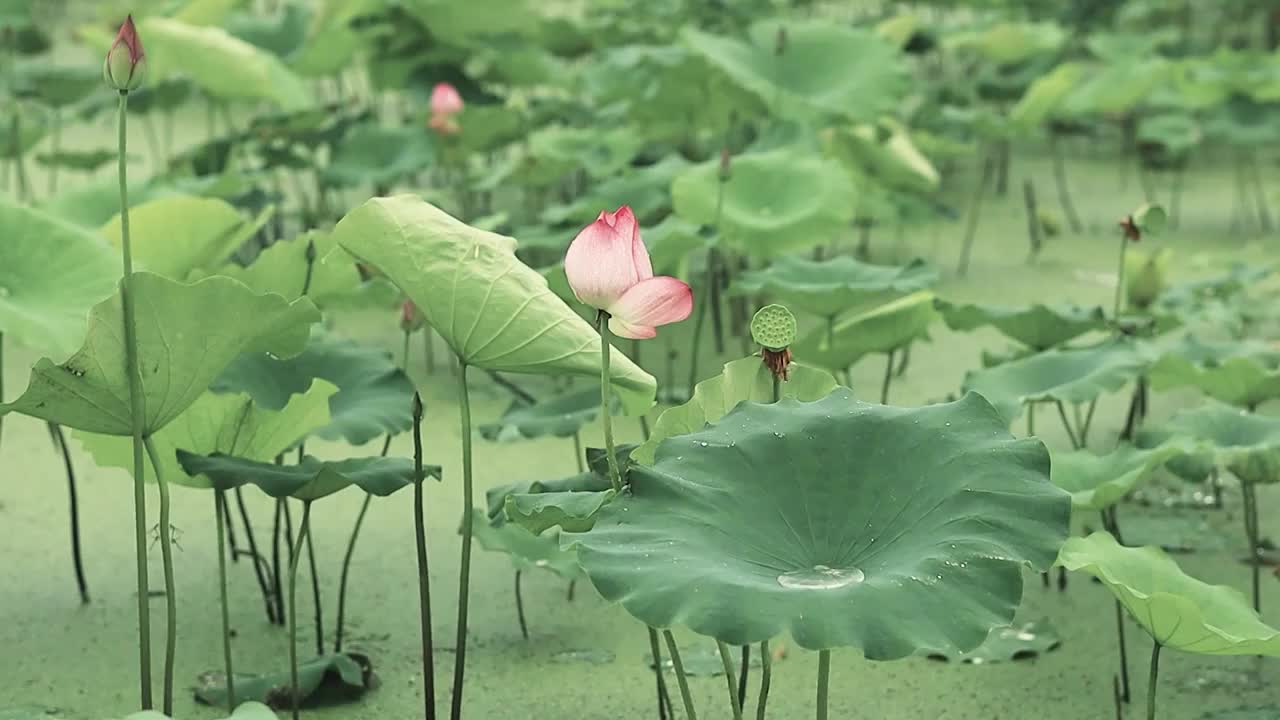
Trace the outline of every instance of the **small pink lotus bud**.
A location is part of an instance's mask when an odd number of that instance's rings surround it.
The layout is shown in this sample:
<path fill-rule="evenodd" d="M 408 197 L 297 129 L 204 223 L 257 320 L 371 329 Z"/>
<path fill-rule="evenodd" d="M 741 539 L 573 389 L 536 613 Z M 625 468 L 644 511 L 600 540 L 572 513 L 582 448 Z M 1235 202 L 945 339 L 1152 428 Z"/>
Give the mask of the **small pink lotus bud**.
<path fill-rule="evenodd" d="M 456 133 L 461 129 L 455 117 L 466 107 L 463 100 L 455 87 L 448 83 L 441 82 L 435 85 L 431 94 L 429 104 L 431 115 L 428 123 L 431 128 L 441 134 L 447 135 Z"/>
<path fill-rule="evenodd" d="M 146 66 L 144 49 L 133 20 L 130 14 L 121 27 L 106 57 L 104 64 L 104 77 L 109 85 L 123 94 L 141 87 L 145 75 Z"/>

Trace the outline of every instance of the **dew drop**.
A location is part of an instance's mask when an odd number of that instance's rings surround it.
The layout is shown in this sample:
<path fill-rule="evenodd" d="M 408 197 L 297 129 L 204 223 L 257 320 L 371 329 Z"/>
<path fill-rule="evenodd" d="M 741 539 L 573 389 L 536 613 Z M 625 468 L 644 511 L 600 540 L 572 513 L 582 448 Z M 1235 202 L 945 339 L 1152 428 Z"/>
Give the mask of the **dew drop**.
<path fill-rule="evenodd" d="M 811 568 L 788 572 L 778 576 L 777 580 L 780 585 L 789 589 L 829 590 L 843 588 L 863 582 L 865 578 L 863 571 L 857 568 L 833 568 L 823 565 L 816 565 Z"/>

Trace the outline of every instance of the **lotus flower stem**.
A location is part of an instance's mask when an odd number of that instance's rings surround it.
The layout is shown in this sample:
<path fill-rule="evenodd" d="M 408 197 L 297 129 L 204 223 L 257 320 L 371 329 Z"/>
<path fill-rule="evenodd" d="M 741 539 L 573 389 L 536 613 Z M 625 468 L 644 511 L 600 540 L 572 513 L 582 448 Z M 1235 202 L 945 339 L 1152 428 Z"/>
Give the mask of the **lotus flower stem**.
<path fill-rule="evenodd" d="M 1027 420 L 1027 437 L 1035 437 L 1035 413 L 1036 405 L 1033 401 L 1026 404 Z"/>
<path fill-rule="evenodd" d="M 974 193 L 971 198 L 967 213 L 966 223 L 961 255 L 957 269 L 957 274 L 961 277 L 966 276 L 969 265 L 972 249 L 976 235 L 981 208 L 987 187 L 990 183 L 995 169 L 994 159 L 989 152 L 984 151 L 983 170 L 980 178 L 974 189 Z"/>
<path fill-rule="evenodd" d="M 290 676 L 291 680 L 290 705 L 293 720 L 298 720 L 301 701 L 298 674 L 297 640 L 296 590 L 297 568 L 305 538 L 309 531 L 311 502 L 303 501 L 304 508 L 298 535 L 292 547 L 290 558 L 288 578 L 288 620 L 290 652 Z"/>
<path fill-rule="evenodd" d="M 434 330 L 428 325 L 423 329 L 424 337 L 424 354 L 426 366 L 426 370 L 429 375 L 434 375 L 436 369 L 435 364 L 434 337 Z"/>
<path fill-rule="evenodd" d="M 887 354 L 886 369 L 882 384 L 880 399 L 880 404 L 887 405 L 889 400 L 889 393 L 894 370 L 895 350 L 890 350 Z"/>
<path fill-rule="evenodd" d="M 159 499 L 159 540 L 161 549 L 166 597 L 166 645 L 164 665 L 162 706 L 164 714 L 172 716 L 174 681 L 174 667 L 176 651 L 177 603 L 172 548 L 169 490 L 167 480 L 163 475 L 160 457 L 150 436 L 146 436 L 144 440 L 147 453 L 150 459 L 155 476 Z"/>
<path fill-rule="evenodd" d="M 1146 714 L 1147 720 L 1155 720 L 1156 716 L 1155 712 L 1158 674 L 1160 653 L 1162 646 L 1158 641 L 1153 641 L 1153 646 L 1150 663 L 1149 677 L 1147 697 L 1147 710 Z"/>
<path fill-rule="evenodd" d="M 461 549 L 455 662 L 451 703 L 451 720 L 460 720 L 462 708 L 464 683 L 471 556 L 473 535 L 473 484 L 471 415 L 467 379 L 467 364 L 462 358 L 458 358 L 460 383 L 459 388 L 463 476 L 463 509 L 461 535 L 462 545 Z M 613 457 L 611 443 L 608 454 Z M 606 364 L 605 379 L 609 375 Z M 608 388 L 607 379 L 602 387 Z M 608 424 L 606 407 L 606 429 Z"/>
<path fill-rule="evenodd" d="M 663 631 L 664 639 L 670 656 L 681 694 L 687 720 L 696 720 L 697 716 L 688 684 L 688 680 L 684 670 L 680 654 L 673 633 L 668 629 Z"/>
<path fill-rule="evenodd" d="M 573 433 L 574 453 L 577 466 L 577 470 L 580 474 L 585 471 L 584 462 L 584 457 L 581 439 L 581 434 L 578 430 Z"/>
<path fill-rule="evenodd" d="M 830 650 L 824 650 L 819 651 L 819 662 L 817 688 L 816 713 L 817 720 L 828 720 L 828 706 L 830 663 Z"/>
<path fill-rule="evenodd" d="M 254 533 L 241 489 L 237 487 L 234 492 L 242 523 L 245 529 L 247 543 L 249 548 L 248 552 L 254 561 L 254 569 L 266 606 L 266 611 L 268 619 L 271 624 L 276 624 L 274 597 L 273 592 L 268 581 L 270 570 L 269 564 L 264 570 L 263 566 L 266 562 L 259 553 Z"/>
<path fill-rule="evenodd" d="M 306 537 L 306 545 L 313 595 L 316 655 L 321 657 L 324 653 L 324 633 L 320 586 L 313 543 L 313 533 L 308 533 Z"/>
<path fill-rule="evenodd" d="M 147 546 L 144 441 L 145 412 L 143 391 L 139 369 L 132 277 L 133 272 L 129 226 L 129 206 L 127 184 L 127 116 L 128 90 L 119 91 L 118 110 L 118 177 L 121 219 L 121 240 L 122 258 L 121 301 L 124 323 L 125 369 L 128 380 L 133 448 L 133 462 L 136 570 L 141 688 L 141 706 L 145 711 L 154 708 L 151 680 L 149 589 L 146 553 Z"/>
<path fill-rule="evenodd" d="M 610 412 L 611 389 L 610 384 L 610 333 L 608 325 L 609 315 L 601 310 L 597 316 L 597 325 L 601 340 L 601 411 L 607 461 L 611 485 L 615 492 L 622 492 L 622 480 L 615 449 Z"/>
<path fill-rule="evenodd" d="M 771 663 L 772 659 L 770 654 L 769 641 L 765 640 L 760 643 L 760 653 L 762 666 L 761 671 L 761 681 L 758 699 L 756 716 L 758 720 L 765 720 L 766 714 L 766 708 L 771 682 Z"/>
<path fill-rule="evenodd" d="M 434 659 L 430 594 L 429 565 L 425 539 L 423 450 L 421 428 L 423 413 L 423 407 L 420 395 L 415 392 L 413 403 L 413 430 L 415 474 L 414 479 L 414 508 L 415 538 L 418 574 L 424 693 L 424 717 L 428 720 L 435 720 L 435 710 Z M 363 508 L 357 522 L 357 532 L 364 513 Z M 349 551 L 354 548 L 355 531 Z"/>
<path fill-rule="evenodd" d="M 87 582 L 84 570 L 81 545 L 77 485 L 73 462 L 61 427 L 55 423 L 49 422 L 48 427 L 52 442 L 62 457 L 67 478 L 68 486 L 70 525 L 73 567 L 82 604 L 88 604 L 90 600 Z"/>
<path fill-rule="evenodd" d="M 226 523 L 224 518 L 226 505 L 225 492 L 217 489 L 214 493 L 217 536 L 219 582 L 225 675 L 228 713 L 233 713 L 236 706 L 236 697 L 234 679 L 228 595 L 227 588 L 226 549 L 224 528 Z"/>
<path fill-rule="evenodd" d="M 717 641 L 717 646 L 722 662 L 729 694 L 732 713 L 734 720 L 742 720 L 742 709 L 737 690 L 737 686 L 729 646 L 722 641 Z"/>

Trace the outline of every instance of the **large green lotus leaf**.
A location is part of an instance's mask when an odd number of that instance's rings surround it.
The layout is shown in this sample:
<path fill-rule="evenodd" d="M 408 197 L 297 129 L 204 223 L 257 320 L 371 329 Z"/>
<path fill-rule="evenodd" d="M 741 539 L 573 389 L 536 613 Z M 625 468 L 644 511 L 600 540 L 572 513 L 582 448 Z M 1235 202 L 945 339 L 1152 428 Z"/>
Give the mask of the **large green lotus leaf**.
<path fill-rule="evenodd" d="M 247 218 L 227 202 L 214 198 L 174 195 L 153 200 L 130 209 L 130 238 L 134 259 L 140 267 L 176 280 L 185 280 L 194 271 L 211 271 L 224 264 L 234 251 L 255 235 L 271 218 L 275 208 L 270 206 L 253 219 Z M 121 244 L 121 218 L 118 214 L 100 229 L 104 237 L 117 247 Z"/>
<path fill-rule="evenodd" d="M 181 9 L 172 14 L 172 18 L 194 25 L 221 25 L 237 6 L 242 5 L 242 0 L 186 0 L 181 3 Z"/>
<path fill-rule="evenodd" d="M 852 27 L 822 20 L 788 21 L 771 19 L 755 22 L 749 27 L 747 40 L 709 34 L 688 26 L 680 34 L 685 44 L 774 111 L 785 115 L 834 114 L 867 120 L 895 110 L 898 102 L 911 89 L 909 70 L 899 49 L 869 29 Z M 780 55 L 775 52 L 780 31 L 785 33 L 785 47 Z"/>
<path fill-rule="evenodd" d="M 313 231 L 289 240 L 276 242 L 266 248 L 247 267 L 229 262 L 217 272 L 239 280 L 258 292 L 277 294 L 292 300 L 301 297 L 306 280 L 308 243 L 313 241 L 317 259 L 312 269 L 312 275 L 307 297 L 322 309 L 375 308 L 394 309 L 400 297 L 400 292 L 384 279 L 375 277 L 365 281 L 349 255 L 339 249 L 331 234 Z"/>
<path fill-rule="evenodd" d="M 1070 451 L 1056 449 L 1052 454 L 1052 482 L 1072 494 L 1073 507 L 1077 510 L 1096 511 L 1110 507 L 1121 500 L 1166 462 L 1187 452 L 1188 448 L 1185 444 L 1167 443 L 1152 449 L 1139 449 L 1131 445 L 1121 445 L 1105 455 L 1098 455 L 1086 449 Z"/>
<path fill-rule="evenodd" d="M 1138 128 L 1137 138 L 1140 143 L 1158 145 L 1169 153 L 1178 154 L 1185 153 L 1200 144 L 1203 134 L 1194 117 L 1187 113 L 1171 112 L 1143 118 Z"/>
<path fill-rule="evenodd" d="M 1070 496 L 1049 482 L 1049 454 L 1037 439 L 1014 440 L 991 405 L 972 393 L 958 402 L 917 408 L 900 408 L 857 402 L 845 388 L 814 402 L 744 403 L 705 430 L 663 441 L 654 464 L 631 469 L 631 491 L 605 506 L 591 532 L 563 536 L 578 547 L 580 563 L 599 592 L 653 628 L 683 623 L 694 631 L 739 646 L 790 632 L 799 646 L 814 650 L 845 646 L 861 647 L 869 659 L 897 659 L 923 648 L 966 651 L 981 645 L 992 628 L 1010 625 L 1021 597 L 1023 565 L 1048 568 L 1069 531 Z"/>
<path fill-rule="evenodd" d="M 824 146 L 843 162 L 854 173 L 872 178 L 879 185 L 900 191 L 927 194 L 938 189 L 941 179 L 937 170 L 914 144 L 908 131 L 902 124 L 890 118 L 882 118 L 873 124 L 867 123 L 831 129 L 823 134 Z"/>
<path fill-rule="evenodd" d="M 1086 333 L 1106 327 L 1106 318 L 1103 309 L 1099 306 L 1088 308 L 1072 304 L 1056 305 L 1035 304 L 1017 307 L 954 303 L 939 298 L 934 302 L 948 327 L 955 331 L 966 332 L 985 326 L 992 326 L 1009 338 L 1037 350 L 1055 347 Z"/>
<path fill-rule="evenodd" d="M 330 420 L 329 405 L 338 388 L 320 380 L 302 393 L 291 397 L 288 403 L 280 408 L 267 409 L 246 394 L 227 394 L 205 393 L 173 421 L 152 435 L 161 463 L 160 471 L 167 481 L 191 487 L 209 488 L 207 478 L 189 476 L 177 462 L 175 451 L 183 449 L 204 454 L 221 453 L 265 461 L 271 460 L 293 447 L 310 433 L 325 426 Z M 74 435 L 93 457 L 96 464 L 103 467 L 117 467 L 133 472 L 132 438 L 74 431 Z M 154 469 L 149 461 L 144 464 L 145 480 L 151 483 L 155 480 Z"/>
<path fill-rule="evenodd" d="M 23 62 L 15 68 L 16 93 L 21 97 L 33 97 L 43 104 L 55 108 L 62 108 L 74 105 L 84 100 L 96 91 L 101 90 L 103 81 L 102 69 L 96 65 L 54 65 L 44 60 L 37 62 Z"/>
<path fill-rule="evenodd" d="M 154 433 L 185 411 L 236 356 L 243 352 L 271 352 L 283 358 L 304 349 L 311 324 L 321 319 L 318 310 L 306 299 L 290 303 L 278 295 L 259 295 L 231 278 L 213 277 L 187 285 L 144 271 L 133 275 L 138 352 L 145 409 L 144 432 Z M 129 386 L 125 365 L 121 299 L 119 293 L 91 309 L 87 334 L 83 347 L 62 364 L 43 357 L 33 368 L 27 390 L 13 402 L 0 405 L 0 415 L 15 411 L 88 432 L 116 435 L 132 434 Z"/>
<path fill-rule="evenodd" d="M 905 346 L 916 339 L 926 337 L 928 327 L 937 318 L 932 291 L 919 291 L 861 313 L 838 320 L 830 334 L 825 326 L 816 328 L 792 348 L 795 356 L 813 364 L 835 371 L 845 370 L 867 354 L 889 352 Z"/>
<path fill-rule="evenodd" d="M 281 409 L 297 394 L 306 392 L 317 379 L 334 384 L 338 390 L 329 400 L 330 421 L 313 429 L 316 436 L 328 440 L 342 439 L 353 445 L 361 445 L 381 436 L 401 433 L 412 427 L 413 382 L 385 351 L 360 345 L 316 329 L 303 352 L 284 360 L 265 352 L 241 355 L 210 385 L 214 392 L 247 392 L 258 404 L 270 409 Z M 219 448 L 229 454 L 244 455 Z"/>
<path fill-rule="evenodd" d="M 358 653 L 342 653 L 301 660 L 298 665 L 298 689 L 302 704 L 307 707 L 318 700 L 350 699 L 373 687 L 374 679 L 372 668 L 368 658 Z M 252 699 L 251 705 L 265 703 L 288 706 L 292 690 L 291 669 L 285 668 L 279 671 L 261 675 L 235 674 L 236 699 Z M 201 674 L 194 690 L 195 698 L 212 707 L 226 706 L 227 694 L 225 674 L 220 672 L 210 672 Z M 272 720 L 277 717 L 268 710 L 265 716 L 258 711 L 241 719 L 239 708 L 230 720 Z"/>
<path fill-rule="evenodd" d="M 355 257 L 376 267 L 405 292 L 464 363 L 491 370 L 543 374 L 600 375 L 600 337 L 584 319 L 549 290 L 544 277 L 515 258 L 516 240 L 470 227 L 416 197 L 373 198 L 344 217 L 333 231 L 336 241 Z M 611 382 L 628 412 L 643 412 L 653 405 L 657 381 L 616 350 L 611 359 Z"/>
<path fill-rule="evenodd" d="M 783 149 L 733 157 L 731 178 L 723 187 L 723 202 L 720 215 L 720 230 L 725 241 L 754 256 L 770 257 L 824 243 L 845 230 L 853 218 L 856 205 L 852 181 L 838 162 L 797 149 Z M 675 212 L 685 220 L 707 226 L 715 225 L 721 190 L 719 163 L 715 161 L 694 166 L 678 176 L 672 184 L 672 196 Z"/>
<path fill-rule="evenodd" d="M 28 347 L 60 359 L 72 354 L 84 338 L 90 308 L 113 293 L 120 276 L 120 260 L 102 240 L 91 232 L 66 223 L 44 212 L 0 201 L 0 283 L 0 332 Z"/>
<path fill-rule="evenodd" d="M 480 42 L 487 36 L 507 34 L 529 34 L 537 31 L 540 4 L 531 0 L 491 0 L 479 3 L 468 0 L 406 0 L 403 4 L 406 10 L 431 29 L 433 36 L 450 38 L 454 42 L 467 41 Z"/>
<path fill-rule="evenodd" d="M 1058 563 L 1070 570 L 1083 570 L 1100 579 L 1116 596 L 1137 622 L 1163 646 L 1193 653 L 1211 655 L 1259 655 L 1280 656 L 1280 632 L 1265 624 L 1252 609 L 1242 594 L 1233 588 L 1207 584 L 1186 574 L 1161 550 L 1153 547 L 1131 548 L 1119 545 L 1109 533 L 1098 532 L 1084 538 L 1070 538 L 1062 548 Z"/>
<path fill-rule="evenodd" d="M 1264 343 L 1253 341 L 1208 343 L 1189 336 L 1171 348 L 1151 367 L 1149 374 L 1153 389 L 1160 390 L 1186 386 L 1195 387 L 1216 400 L 1240 407 L 1255 407 L 1268 400 L 1280 396 L 1280 351 Z"/>
<path fill-rule="evenodd" d="M 1069 349 L 1052 349 L 1021 359 L 966 373 L 962 388 L 983 394 L 1011 422 L 1021 414 L 1023 405 L 1029 402 L 1060 401 L 1067 404 L 1088 402 L 1107 392 L 1114 392 L 1143 373 L 1152 360 L 1150 348 L 1129 340 L 1107 341 L 1091 348 Z"/>
<path fill-rule="evenodd" d="M 533 404 L 517 401 L 496 422 L 479 425 L 479 431 L 486 440 L 503 441 L 538 438 L 548 435 L 559 437 L 569 437 L 580 431 L 583 426 L 595 420 L 600 413 L 601 403 L 600 387 L 589 387 L 543 400 Z"/>
<path fill-rule="evenodd" d="M 1168 421 L 1153 431 L 1191 438 L 1201 444 L 1204 450 L 1212 450 L 1218 464 L 1226 467 L 1242 481 L 1256 483 L 1280 483 L 1280 418 L 1252 413 L 1216 402 L 1208 402 L 1198 407 L 1178 412 Z"/>
<path fill-rule="evenodd" d="M 542 220 L 553 225 L 584 225 L 594 220 L 602 209 L 615 208 L 624 203 L 630 206 L 644 228 L 647 220 L 668 215 L 671 209 L 671 184 L 676 176 L 686 169 L 689 163 L 678 155 L 671 155 L 652 165 L 633 169 L 589 186 L 584 193 L 568 204 L 547 208 L 542 214 Z M 647 228 L 644 234 L 647 246 L 653 244 L 652 231 Z M 569 237 L 562 242 L 567 245 Z"/>
<path fill-rule="evenodd" d="M 943 43 L 950 48 L 971 50 L 986 60 L 1001 65 L 1015 65 L 1037 57 L 1047 56 L 1057 51 L 1069 37 L 1059 25 L 1047 22 L 1002 22 L 984 29 L 952 34 Z"/>
<path fill-rule="evenodd" d="M 537 568 L 548 570 L 568 579 L 576 578 L 580 574 L 576 552 L 561 549 L 559 537 L 560 531 L 555 528 L 536 535 L 518 524 L 507 522 L 501 515 L 495 523 L 481 509 L 471 508 L 473 536 L 485 550 L 508 554 L 516 570 L 527 571 Z"/>
<path fill-rule="evenodd" d="M 1158 57 L 1130 59 L 1105 65 L 1079 84 L 1063 101 L 1063 112 L 1076 115 L 1119 114 L 1130 112 L 1171 77 L 1173 65 L 1166 58 Z"/>
<path fill-rule="evenodd" d="M 918 258 L 903 266 L 886 266 L 863 263 L 849 256 L 839 256 L 826 260 L 816 261 L 794 256 L 783 256 L 764 269 L 743 273 L 731 289 L 735 292 L 763 293 L 787 306 L 825 317 L 833 317 L 844 311 L 877 302 L 885 302 L 895 297 L 933 286 L 939 278 L 937 270 Z"/>
<path fill-rule="evenodd" d="M 269 15 L 260 15 L 247 8 L 232 13 L 222 24 L 232 35 L 281 58 L 290 58 L 300 51 L 306 39 L 307 29 L 313 15 L 313 8 L 297 3 L 288 3 L 281 8 L 280 12 Z"/>
<path fill-rule="evenodd" d="M 348 133 L 334 151 L 334 156 L 324 172 L 326 178 L 337 184 L 346 186 L 387 185 L 428 170 L 435 155 L 435 148 L 428 131 L 424 128 L 413 126 L 393 128 L 364 123 Z"/>
<path fill-rule="evenodd" d="M 156 80 L 173 75 L 184 75 L 206 92 L 220 99 L 233 100 L 269 100 L 287 111 L 313 105 L 312 93 L 304 82 L 273 55 L 234 37 L 220 27 L 192 25 L 172 18 L 149 17 L 139 22 L 139 33 L 145 42 L 149 71 Z"/>
<path fill-rule="evenodd" d="M 204 475 L 214 489 L 226 491 L 246 485 L 254 485 L 272 498 L 292 498 L 304 501 L 318 500 L 353 486 L 373 495 L 384 497 L 414 483 L 415 473 L 413 459 L 397 457 L 364 457 L 331 462 L 307 456 L 299 464 L 285 465 L 251 460 L 218 453 L 202 455 L 179 449 L 176 458 L 187 474 L 193 476 Z M 425 475 L 440 477 L 441 469 L 438 465 L 424 468 Z"/>
<path fill-rule="evenodd" d="M 682 405 L 666 409 L 655 422 L 650 438 L 632 452 L 631 457 L 636 463 L 653 464 L 658 445 L 667 438 L 701 431 L 708 423 L 716 422 L 744 401 L 771 402 L 773 395 L 773 375 L 758 356 L 749 356 L 725 364 L 720 374 L 698 383 L 690 400 Z M 781 398 L 792 398 L 803 401 L 815 401 L 827 396 L 837 386 L 837 382 L 827 371 L 800 363 L 792 363 L 788 380 L 780 384 L 779 389 Z"/>
<path fill-rule="evenodd" d="M 354 57 L 367 43 L 367 38 L 354 26 L 357 19 L 364 15 L 384 10 L 384 4 L 379 0 L 329 0 L 319 6 L 311 20 L 304 45 L 291 60 L 290 64 L 299 73 L 312 77 L 335 75 L 351 65 Z"/>
<path fill-rule="evenodd" d="M 118 214 L 120 206 L 118 179 L 111 175 L 77 184 L 37 205 L 40 210 L 72 224 L 95 231 Z M 129 195 L 130 207 L 135 207 L 156 198 L 173 194 L 172 187 L 158 183 L 138 184 L 131 186 Z"/>
<path fill-rule="evenodd" d="M 1028 132 L 1042 125 L 1053 116 L 1066 97 L 1081 83 L 1086 73 L 1086 66 L 1076 61 L 1068 61 L 1057 65 L 1054 69 L 1033 81 L 1017 104 L 1010 111 L 1009 120 L 1016 127 L 1024 132 Z"/>

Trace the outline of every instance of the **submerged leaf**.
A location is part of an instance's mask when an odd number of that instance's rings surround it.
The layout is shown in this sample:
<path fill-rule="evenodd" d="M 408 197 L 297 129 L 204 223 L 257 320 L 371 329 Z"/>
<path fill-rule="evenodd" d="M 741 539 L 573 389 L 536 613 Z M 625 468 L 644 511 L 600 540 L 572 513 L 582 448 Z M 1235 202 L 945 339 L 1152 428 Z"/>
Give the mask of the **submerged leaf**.
<path fill-rule="evenodd" d="M 342 653 L 322 656 L 298 662 L 298 688 L 303 708 L 336 704 L 352 701 L 377 684 L 369 657 L 358 653 Z M 237 699 L 254 701 L 239 707 L 229 720 L 243 720 L 253 720 L 276 717 L 267 709 L 255 704 L 262 703 L 272 708 L 283 709 L 291 707 L 292 683 L 290 670 L 286 668 L 282 671 L 263 675 L 235 674 L 235 694 Z M 226 674 L 218 672 L 208 672 L 200 675 L 195 691 L 196 700 L 212 706 L 226 706 Z"/>

